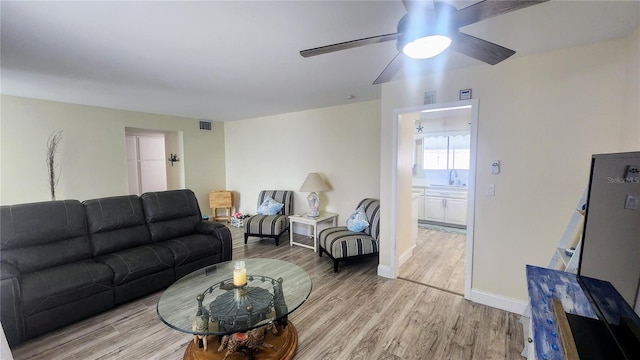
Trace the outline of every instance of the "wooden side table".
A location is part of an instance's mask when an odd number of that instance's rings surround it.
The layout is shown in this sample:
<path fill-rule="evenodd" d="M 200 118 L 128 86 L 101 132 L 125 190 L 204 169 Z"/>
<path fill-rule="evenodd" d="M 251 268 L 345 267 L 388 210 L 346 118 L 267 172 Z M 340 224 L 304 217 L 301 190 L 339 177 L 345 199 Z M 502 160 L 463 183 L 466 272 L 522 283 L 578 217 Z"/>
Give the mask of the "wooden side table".
<path fill-rule="evenodd" d="M 318 245 L 318 238 L 317 226 L 319 223 L 331 221 L 333 227 L 337 226 L 337 220 L 338 214 L 332 213 L 322 213 L 317 217 L 314 218 L 310 217 L 306 213 L 299 215 L 293 215 L 289 216 L 290 226 L 289 232 L 290 238 L 290 246 L 296 245 L 312 249 L 317 253 Z M 312 246 L 302 243 L 294 242 L 293 237 L 293 231 L 292 233 L 294 223 L 300 223 L 313 226 L 312 236 L 314 245 Z"/>
<path fill-rule="evenodd" d="M 230 222 L 232 212 L 233 202 L 233 195 L 231 191 L 219 190 L 221 191 L 210 191 L 209 196 L 210 207 L 212 208 L 213 212 L 212 216 L 214 221 L 222 220 L 226 220 L 227 223 Z M 217 209 L 226 209 L 226 216 L 218 216 Z"/>

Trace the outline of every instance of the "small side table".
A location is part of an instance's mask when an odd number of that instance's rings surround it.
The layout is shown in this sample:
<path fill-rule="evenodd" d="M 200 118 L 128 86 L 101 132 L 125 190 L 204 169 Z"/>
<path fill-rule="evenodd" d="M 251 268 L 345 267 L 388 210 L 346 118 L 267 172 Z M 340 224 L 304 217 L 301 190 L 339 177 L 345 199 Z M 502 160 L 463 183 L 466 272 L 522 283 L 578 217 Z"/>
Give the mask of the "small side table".
<path fill-rule="evenodd" d="M 233 202 L 233 195 L 231 191 L 218 190 L 220 191 L 211 191 L 209 194 L 209 198 L 210 206 L 213 212 L 212 220 L 216 221 L 221 220 L 226 220 L 227 223 L 229 223 L 231 218 Z M 218 208 L 226 210 L 226 216 L 218 216 L 217 212 Z"/>
<path fill-rule="evenodd" d="M 319 216 L 314 218 L 310 217 L 306 214 L 297 215 L 293 215 L 289 216 L 290 226 L 289 232 L 290 236 L 290 246 L 296 245 L 312 249 L 317 253 L 318 245 L 318 239 L 317 224 L 325 222 L 332 221 L 332 225 L 333 227 L 337 226 L 337 220 L 338 214 L 332 213 L 320 213 Z M 300 223 L 313 226 L 312 236 L 314 244 L 313 246 L 308 245 L 302 243 L 294 242 L 293 237 L 293 231 L 292 233 L 294 223 Z"/>

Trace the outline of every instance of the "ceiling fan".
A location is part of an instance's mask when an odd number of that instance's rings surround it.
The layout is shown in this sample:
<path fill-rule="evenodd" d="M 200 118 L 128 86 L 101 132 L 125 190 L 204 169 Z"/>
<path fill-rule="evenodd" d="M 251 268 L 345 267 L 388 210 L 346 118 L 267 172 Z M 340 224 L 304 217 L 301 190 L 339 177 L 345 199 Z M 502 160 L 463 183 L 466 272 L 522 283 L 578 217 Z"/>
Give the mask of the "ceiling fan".
<path fill-rule="evenodd" d="M 483 0 L 459 10 L 452 5 L 445 2 L 430 0 L 401 0 L 407 12 L 398 23 L 396 33 L 385 34 L 318 47 L 300 51 L 302 57 L 309 57 L 352 48 L 393 40 L 397 40 L 398 53 L 373 83 L 378 84 L 390 81 L 400 69 L 405 56 L 417 59 L 423 59 L 435 56 L 448 48 L 486 63 L 494 65 L 512 56 L 515 51 L 476 37 L 460 32 L 459 28 L 496 16 L 548 1 L 549 0 Z"/>

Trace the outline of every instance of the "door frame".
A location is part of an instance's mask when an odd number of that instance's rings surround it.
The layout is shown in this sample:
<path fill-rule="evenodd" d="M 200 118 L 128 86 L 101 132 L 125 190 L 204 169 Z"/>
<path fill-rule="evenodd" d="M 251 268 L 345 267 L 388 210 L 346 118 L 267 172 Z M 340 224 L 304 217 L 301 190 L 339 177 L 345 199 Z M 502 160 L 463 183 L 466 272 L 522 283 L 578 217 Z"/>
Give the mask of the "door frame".
<path fill-rule="evenodd" d="M 392 129 L 392 142 L 393 140 L 391 183 L 392 191 L 390 208 L 392 213 L 390 248 L 391 252 L 390 271 L 397 277 L 399 270 L 398 248 L 397 239 L 399 235 L 398 230 L 398 186 L 397 182 L 399 167 L 399 146 L 400 140 L 399 127 L 400 115 L 427 110 L 451 108 L 463 106 L 471 106 L 470 136 L 471 140 L 470 147 L 471 156 L 470 154 L 468 189 L 467 208 L 467 228 L 465 252 L 465 272 L 464 299 L 470 299 L 472 286 L 473 274 L 473 258 L 475 206 L 476 180 L 476 173 L 478 114 L 478 99 L 472 99 L 446 103 L 425 105 L 403 108 L 394 109 L 394 117 Z"/>

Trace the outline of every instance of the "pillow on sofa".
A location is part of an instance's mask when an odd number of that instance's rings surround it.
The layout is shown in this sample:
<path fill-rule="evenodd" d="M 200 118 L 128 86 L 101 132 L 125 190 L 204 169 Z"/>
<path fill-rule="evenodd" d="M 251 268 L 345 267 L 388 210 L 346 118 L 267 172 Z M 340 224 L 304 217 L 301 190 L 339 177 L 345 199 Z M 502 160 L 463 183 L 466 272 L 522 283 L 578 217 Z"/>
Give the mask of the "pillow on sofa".
<path fill-rule="evenodd" d="M 349 231 L 356 232 L 362 232 L 369 224 L 363 206 L 360 206 L 349 218 L 347 221 L 347 227 Z"/>
<path fill-rule="evenodd" d="M 257 210 L 257 214 L 262 215 L 275 215 L 281 210 L 284 205 L 284 204 L 278 202 L 269 196 L 268 196 L 258 208 Z"/>

